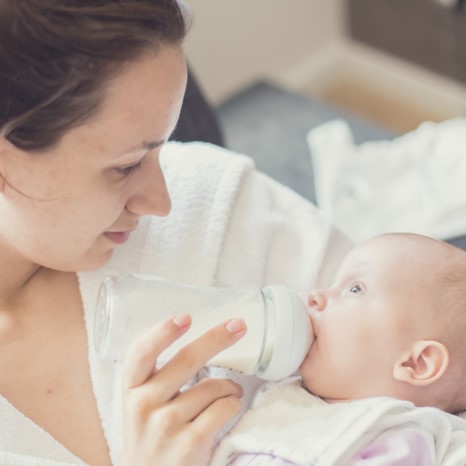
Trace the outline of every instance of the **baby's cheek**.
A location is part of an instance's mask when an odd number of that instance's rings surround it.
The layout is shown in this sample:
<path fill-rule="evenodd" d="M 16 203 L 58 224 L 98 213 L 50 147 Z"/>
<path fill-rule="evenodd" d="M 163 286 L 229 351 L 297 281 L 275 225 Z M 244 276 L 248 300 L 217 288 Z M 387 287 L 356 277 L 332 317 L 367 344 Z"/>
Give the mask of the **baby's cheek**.
<path fill-rule="evenodd" d="M 315 340 L 312 345 L 305 358 L 301 364 L 299 368 L 299 372 L 303 379 L 303 380 L 312 379 L 319 376 L 320 369 L 322 366 L 321 355 L 317 347 L 318 345 Z"/>
<path fill-rule="evenodd" d="M 304 377 L 306 376 L 308 367 L 310 363 L 310 357 L 309 352 L 299 367 L 299 369 L 298 369 L 301 376 Z"/>

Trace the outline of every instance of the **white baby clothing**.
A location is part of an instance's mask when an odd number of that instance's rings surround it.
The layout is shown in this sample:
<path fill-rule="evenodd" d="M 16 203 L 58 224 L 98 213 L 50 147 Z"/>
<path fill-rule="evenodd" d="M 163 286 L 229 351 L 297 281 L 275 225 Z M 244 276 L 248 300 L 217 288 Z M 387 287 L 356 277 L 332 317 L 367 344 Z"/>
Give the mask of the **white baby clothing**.
<path fill-rule="evenodd" d="M 377 397 L 330 404 L 306 391 L 298 379 L 273 384 L 261 388 L 251 408 L 222 440 L 214 452 L 211 466 L 243 465 L 258 466 L 341 466 L 360 465 L 380 466 L 384 465 L 461 466 L 466 465 L 466 421 L 458 416 L 451 415 L 435 408 L 417 408 L 410 402 L 387 397 Z M 363 457 L 356 460 L 359 452 L 365 448 L 366 464 Z M 379 449 L 378 454 L 373 456 L 367 446 Z M 411 448 L 410 452 L 396 452 L 401 448 Z M 414 453 L 416 457 L 414 462 L 409 462 Z M 398 459 L 390 462 L 389 457 Z M 390 439 L 398 440 L 390 444 Z"/>

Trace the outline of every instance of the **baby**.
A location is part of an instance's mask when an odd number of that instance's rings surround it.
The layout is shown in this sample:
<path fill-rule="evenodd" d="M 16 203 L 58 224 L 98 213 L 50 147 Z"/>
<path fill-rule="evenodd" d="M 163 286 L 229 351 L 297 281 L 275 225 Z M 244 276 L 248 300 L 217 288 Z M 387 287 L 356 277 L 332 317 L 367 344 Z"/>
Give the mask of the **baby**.
<path fill-rule="evenodd" d="M 330 402 L 358 399 L 363 397 L 388 396 L 411 401 L 418 406 L 434 406 L 454 414 L 466 408 L 466 252 L 443 242 L 412 234 L 390 234 L 377 237 L 354 248 L 347 256 L 338 270 L 334 284 L 327 289 L 310 293 L 308 305 L 316 339 L 300 369 L 304 386 L 311 392 Z"/>
<path fill-rule="evenodd" d="M 214 455 L 213 464 L 223 464 L 246 465 L 364 465 L 369 464 L 429 465 L 439 464 L 464 466 L 466 462 L 466 421 L 446 413 L 457 413 L 466 409 L 466 252 L 446 243 L 419 235 L 398 233 L 379 236 L 354 248 L 343 261 L 331 286 L 309 293 L 308 306 L 315 339 L 300 369 L 301 379 L 272 385 L 258 394 L 255 405 L 223 440 Z"/>

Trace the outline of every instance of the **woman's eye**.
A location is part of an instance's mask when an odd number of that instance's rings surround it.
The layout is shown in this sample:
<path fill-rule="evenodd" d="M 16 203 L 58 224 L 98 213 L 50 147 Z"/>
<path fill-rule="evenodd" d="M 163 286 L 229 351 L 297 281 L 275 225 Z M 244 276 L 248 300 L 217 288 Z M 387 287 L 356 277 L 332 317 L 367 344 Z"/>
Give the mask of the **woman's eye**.
<path fill-rule="evenodd" d="M 126 177 L 130 175 L 139 169 L 142 165 L 142 160 L 137 163 L 133 165 L 127 166 L 129 167 L 117 168 L 117 170 L 118 172 L 124 176 L 122 177 Z"/>

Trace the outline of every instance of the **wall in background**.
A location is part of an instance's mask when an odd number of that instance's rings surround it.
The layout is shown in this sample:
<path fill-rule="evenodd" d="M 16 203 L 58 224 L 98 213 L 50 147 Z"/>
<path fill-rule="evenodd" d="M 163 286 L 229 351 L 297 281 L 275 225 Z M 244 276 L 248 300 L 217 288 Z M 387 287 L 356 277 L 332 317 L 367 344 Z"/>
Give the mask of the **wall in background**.
<path fill-rule="evenodd" d="M 438 2 L 422 0 L 348 0 L 348 24 L 350 36 L 359 41 L 442 75 L 466 84 L 466 9 L 448 8 L 440 6 Z"/>
<path fill-rule="evenodd" d="M 190 64 L 208 97 L 213 103 L 217 103 L 254 81 L 262 79 L 278 82 L 285 80 L 290 71 L 309 61 L 310 57 L 329 44 L 343 36 L 345 30 L 343 0 L 192 0 L 187 0 L 194 14 L 193 26 L 185 42 L 185 48 Z"/>

